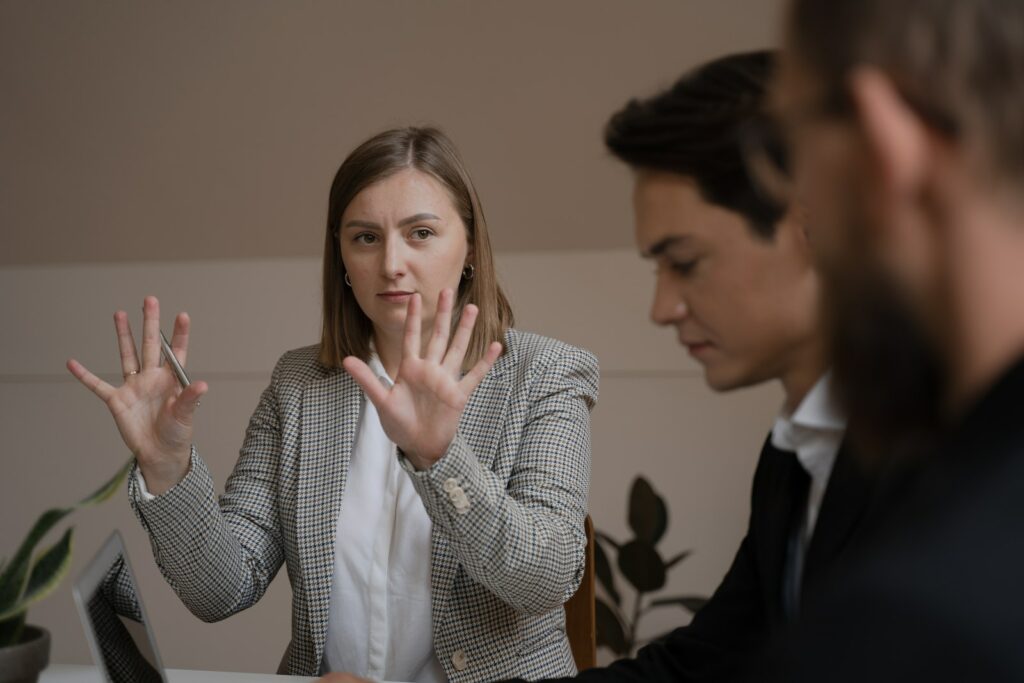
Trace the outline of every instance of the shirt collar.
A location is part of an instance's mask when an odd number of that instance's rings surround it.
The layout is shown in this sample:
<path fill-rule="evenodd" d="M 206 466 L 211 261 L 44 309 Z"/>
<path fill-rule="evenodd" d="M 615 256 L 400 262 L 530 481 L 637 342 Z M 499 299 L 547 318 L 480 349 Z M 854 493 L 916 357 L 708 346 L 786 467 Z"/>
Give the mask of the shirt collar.
<path fill-rule="evenodd" d="M 784 450 L 798 452 L 806 441 L 822 435 L 835 435 L 844 431 L 846 427 L 846 417 L 836 404 L 832 390 L 831 370 L 821 377 L 791 414 L 784 413 L 778 417 L 772 431 L 772 442 L 775 447 Z"/>

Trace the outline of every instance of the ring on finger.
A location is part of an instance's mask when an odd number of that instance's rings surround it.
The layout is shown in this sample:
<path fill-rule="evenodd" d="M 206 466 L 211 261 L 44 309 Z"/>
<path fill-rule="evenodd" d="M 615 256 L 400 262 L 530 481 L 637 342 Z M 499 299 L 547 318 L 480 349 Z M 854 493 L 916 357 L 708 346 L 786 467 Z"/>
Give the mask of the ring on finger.
<path fill-rule="evenodd" d="M 135 370 L 131 370 L 133 371 L 128 371 L 124 376 L 126 380 L 129 376 L 137 375 L 139 371 Z"/>

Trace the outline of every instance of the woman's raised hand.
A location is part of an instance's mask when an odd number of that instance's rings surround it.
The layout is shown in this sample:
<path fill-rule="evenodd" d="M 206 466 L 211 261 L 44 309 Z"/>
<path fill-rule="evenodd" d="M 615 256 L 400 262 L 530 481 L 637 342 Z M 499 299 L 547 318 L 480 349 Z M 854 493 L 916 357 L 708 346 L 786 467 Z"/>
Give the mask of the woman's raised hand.
<path fill-rule="evenodd" d="M 477 306 L 470 304 L 464 307 L 457 330 L 449 343 L 454 297 L 452 289 L 445 289 L 440 294 L 431 338 L 424 353 L 421 346 L 422 302 L 419 294 L 414 294 L 408 304 L 404 335 L 402 360 L 392 388 L 385 387 L 363 360 L 353 357 L 344 358 L 343 365 L 361 387 L 375 406 L 386 434 L 402 450 L 416 469 L 427 469 L 446 453 L 457 431 L 460 417 L 470 396 L 500 355 L 503 346 L 498 342 L 492 342 L 485 354 L 465 376 L 460 375 L 478 312 Z"/>
<path fill-rule="evenodd" d="M 193 417 L 200 398 L 209 389 L 205 382 L 195 382 L 182 390 L 169 365 L 161 363 L 160 322 L 159 301 L 154 297 L 145 297 L 143 307 L 144 319 L 140 362 L 126 312 L 118 311 L 114 317 L 124 381 L 119 387 L 112 386 L 95 375 L 73 358 L 67 362 L 68 369 L 79 381 L 106 403 L 125 443 L 135 456 L 150 492 L 157 495 L 173 487 L 188 473 L 193 430 Z M 171 347 L 181 365 L 185 367 L 190 323 L 187 314 L 181 313 L 175 319 Z"/>

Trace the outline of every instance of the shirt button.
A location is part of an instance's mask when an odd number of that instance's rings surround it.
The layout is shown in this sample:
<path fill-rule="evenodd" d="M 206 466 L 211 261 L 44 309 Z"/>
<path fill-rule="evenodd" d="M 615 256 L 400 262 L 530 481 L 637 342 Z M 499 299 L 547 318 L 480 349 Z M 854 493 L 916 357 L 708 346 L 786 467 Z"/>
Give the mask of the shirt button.
<path fill-rule="evenodd" d="M 461 650 L 457 650 L 452 655 L 452 663 L 457 671 L 464 671 L 467 667 L 468 663 L 466 653 Z"/>
<path fill-rule="evenodd" d="M 454 478 L 449 478 L 443 482 L 443 490 L 448 493 L 451 493 L 455 490 L 459 488 L 459 482 Z"/>

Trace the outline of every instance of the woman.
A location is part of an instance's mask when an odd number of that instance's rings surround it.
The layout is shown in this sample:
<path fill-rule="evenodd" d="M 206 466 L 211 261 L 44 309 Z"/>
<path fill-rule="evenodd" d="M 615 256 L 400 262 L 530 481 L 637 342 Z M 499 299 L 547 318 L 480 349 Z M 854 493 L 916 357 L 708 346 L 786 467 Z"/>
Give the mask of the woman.
<path fill-rule="evenodd" d="M 158 301 L 146 298 L 140 363 L 125 313 L 114 315 L 126 382 L 118 389 L 104 383 L 72 359 L 70 371 L 105 401 L 139 466 L 130 484 L 130 501 L 151 539 L 162 572 L 189 609 L 206 621 L 222 619 L 255 603 L 284 562 L 293 590 L 292 636 L 287 669 L 306 676 L 335 670 L 391 680 L 461 681 L 566 675 L 575 671 L 564 629 L 563 604 L 576 590 L 584 567 L 583 523 L 589 474 L 589 413 L 597 397 L 598 369 L 593 355 L 555 341 L 513 330 L 511 310 L 498 285 L 483 215 L 469 176 L 450 141 L 438 130 L 411 128 L 384 132 L 359 146 L 340 167 L 330 192 L 323 270 L 323 326 L 320 344 L 288 352 L 281 358 L 249 424 L 238 462 L 218 503 L 210 475 L 192 440 L 192 419 L 207 386 L 199 381 L 180 391 L 170 370 L 160 362 Z M 186 361 L 189 317 L 177 316 L 171 346 L 181 362 Z"/>

